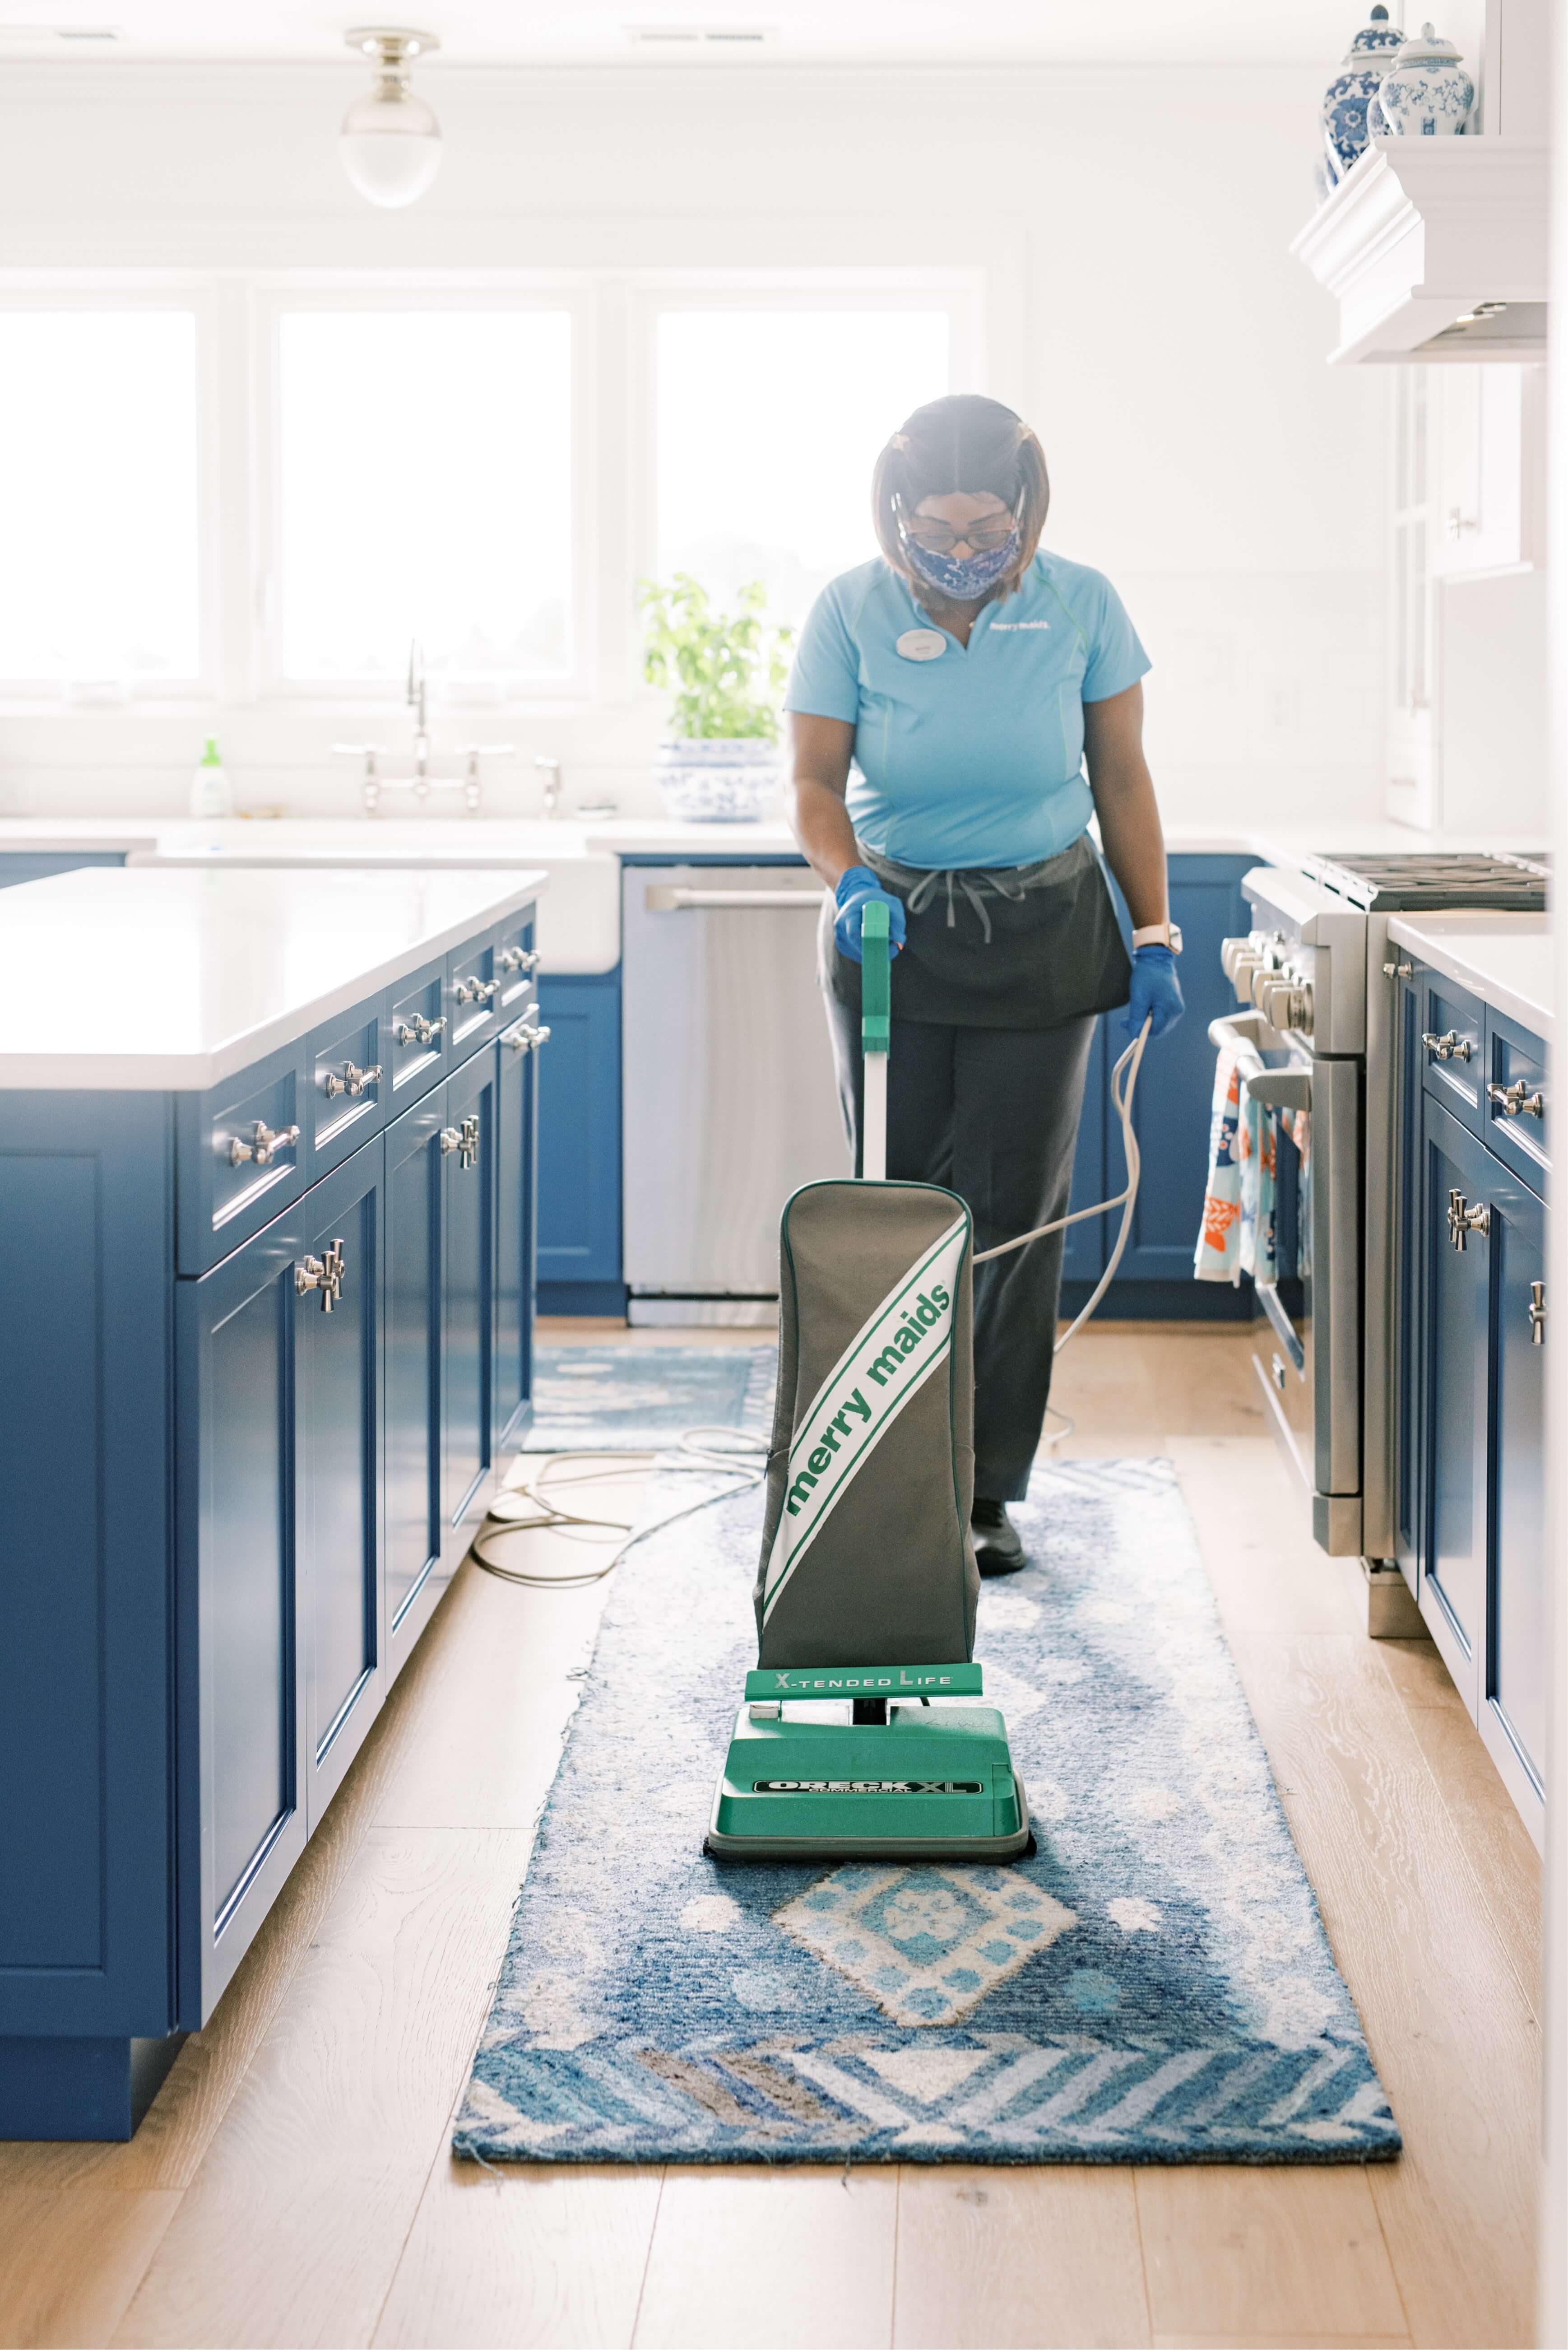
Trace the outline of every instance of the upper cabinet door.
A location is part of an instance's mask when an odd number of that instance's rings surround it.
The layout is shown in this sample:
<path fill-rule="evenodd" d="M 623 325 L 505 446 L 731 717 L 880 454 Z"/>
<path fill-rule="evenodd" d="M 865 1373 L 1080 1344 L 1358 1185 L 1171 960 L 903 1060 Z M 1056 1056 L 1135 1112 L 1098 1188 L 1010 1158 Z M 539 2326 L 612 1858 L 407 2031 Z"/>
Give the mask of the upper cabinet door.
<path fill-rule="evenodd" d="M 306 1656 L 305 1766 L 308 1833 L 312 1833 L 378 1711 L 384 1693 L 382 1601 L 381 1363 L 382 1145 L 377 1139 L 307 1193 L 298 1211 L 302 1244 L 294 1272 L 296 1575 Z"/>
<path fill-rule="evenodd" d="M 1444 577 L 1530 568 L 1544 559 L 1541 489 L 1544 421 L 1544 369 L 1490 363 L 1445 365 L 1431 370 L 1438 427 L 1435 442 L 1433 570 Z"/>

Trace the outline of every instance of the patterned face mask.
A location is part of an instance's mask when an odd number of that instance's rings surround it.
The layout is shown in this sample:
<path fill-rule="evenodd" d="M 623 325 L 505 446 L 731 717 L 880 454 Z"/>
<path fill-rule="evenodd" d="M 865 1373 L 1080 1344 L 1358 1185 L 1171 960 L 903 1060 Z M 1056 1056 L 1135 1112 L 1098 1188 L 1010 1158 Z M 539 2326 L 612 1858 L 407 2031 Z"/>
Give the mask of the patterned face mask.
<path fill-rule="evenodd" d="M 973 601 L 985 595 L 1002 579 L 1016 561 L 1020 542 L 1016 526 L 1002 546 L 959 560 L 924 548 L 911 537 L 905 536 L 905 551 L 914 572 L 932 589 L 956 602 Z"/>

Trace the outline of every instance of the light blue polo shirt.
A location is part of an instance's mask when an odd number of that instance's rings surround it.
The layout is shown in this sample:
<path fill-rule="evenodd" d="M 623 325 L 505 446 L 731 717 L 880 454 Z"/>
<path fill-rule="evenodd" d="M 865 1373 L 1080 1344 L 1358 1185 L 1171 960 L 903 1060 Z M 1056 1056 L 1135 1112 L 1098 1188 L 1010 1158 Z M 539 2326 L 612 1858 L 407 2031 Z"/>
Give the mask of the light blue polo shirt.
<path fill-rule="evenodd" d="M 966 650 L 946 631 L 937 658 L 909 658 L 911 632 L 924 632 L 929 651 L 934 625 L 906 580 L 879 556 L 834 579 L 815 601 L 803 629 L 785 698 L 786 710 L 839 719 L 857 728 L 846 805 L 858 838 L 886 857 L 916 868 L 1019 867 L 1054 856 L 1084 833 L 1094 807 L 1083 772 L 1084 704 L 1123 692 L 1151 666 L 1115 588 L 1098 571 L 1040 551 L 1013 595 L 981 608 Z"/>

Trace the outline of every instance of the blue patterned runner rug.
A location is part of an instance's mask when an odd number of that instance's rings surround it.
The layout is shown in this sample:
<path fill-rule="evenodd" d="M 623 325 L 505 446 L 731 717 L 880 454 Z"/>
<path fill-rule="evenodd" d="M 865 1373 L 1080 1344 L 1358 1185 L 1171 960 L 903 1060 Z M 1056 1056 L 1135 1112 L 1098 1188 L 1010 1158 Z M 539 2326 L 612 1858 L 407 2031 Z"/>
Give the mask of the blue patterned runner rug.
<path fill-rule="evenodd" d="M 1016 1864 L 713 1863 L 700 1849 L 732 1718 L 756 1648 L 751 1605 L 763 1501 L 755 1490 L 690 1518 L 635 1549 L 613 1581 L 596 1654 L 540 1829 L 453 2143 L 459 2156 L 531 2161 L 1362 2161 L 1397 2154 L 1400 2138 L 1290 1835 L 1217 1616 L 1170 1464 L 1139 1461 L 1042 1465 L 1016 1514 L 1030 1557 L 1025 1571 L 982 1588 L 977 1648 L 1030 1796 L 1039 1851 Z M 692 1481 L 665 1480 L 649 1514 L 691 1497 Z"/>
<path fill-rule="evenodd" d="M 761 1345 L 720 1347 L 592 1345 L 538 1346 L 535 1357 L 532 1419 L 517 1448 L 528 1453 L 586 1451 L 659 1451 L 692 1426 L 733 1427 L 766 1436 L 771 1429 L 777 1367 L 777 1346 L 771 1341 Z"/>

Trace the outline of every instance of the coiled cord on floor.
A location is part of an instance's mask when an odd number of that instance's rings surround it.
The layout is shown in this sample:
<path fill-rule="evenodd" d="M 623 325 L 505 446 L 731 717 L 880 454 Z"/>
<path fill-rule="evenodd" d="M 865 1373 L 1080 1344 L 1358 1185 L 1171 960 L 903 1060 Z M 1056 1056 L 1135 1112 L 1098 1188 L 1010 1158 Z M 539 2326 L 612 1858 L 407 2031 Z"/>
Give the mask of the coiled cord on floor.
<path fill-rule="evenodd" d="M 485 1523 L 472 1545 L 472 1556 L 484 1572 L 524 1587 L 575 1588 L 588 1586 L 611 1574 L 632 1546 L 689 1514 L 759 1484 L 764 1477 L 768 1439 L 732 1428 L 698 1427 L 682 1432 L 672 1450 L 687 1457 L 659 1462 L 668 1471 L 729 1475 L 732 1482 L 644 1526 L 565 1507 L 550 1497 L 551 1491 L 577 1484 L 601 1484 L 620 1477 L 645 1478 L 650 1471 L 647 1457 L 597 1451 L 549 1457 L 536 1473 L 495 1494 Z M 490 1546 L 511 1536 L 546 1529 L 566 1532 L 592 1528 L 621 1533 L 627 1537 L 604 1562 L 576 1572 L 541 1574 L 506 1565 L 490 1555 Z M 576 1473 L 588 1461 L 615 1463 L 586 1474 Z"/>
<path fill-rule="evenodd" d="M 550 1457 L 538 1473 L 498 1492 L 472 1550 L 476 1562 L 487 1574 L 525 1587 L 577 1589 L 607 1577 L 636 1544 L 688 1515 L 762 1482 L 769 1447 L 768 1439 L 732 1428 L 700 1426 L 681 1432 L 673 1449 L 686 1457 L 659 1464 L 672 1472 L 726 1473 L 736 1482 L 644 1526 L 563 1508 L 549 1497 L 548 1489 L 649 1474 L 649 1461 L 640 1455 L 630 1464 L 624 1453 L 596 1451 Z M 1129 1235 L 1140 1180 L 1141 1159 L 1133 1121 L 1134 1090 L 1152 1022 L 1147 1017 L 1138 1034 L 1113 1066 L 1110 1096 L 1120 1123 L 1128 1180 L 1121 1194 L 1018 1235 L 973 1256 L 974 1264 L 986 1263 L 1069 1226 L 1122 1207 L 1122 1220 L 1110 1258 L 1095 1291 L 1053 1349 L 1058 1355 L 1096 1310 L 1118 1266 Z M 591 1528 L 624 1533 L 627 1537 L 606 1562 L 583 1571 L 544 1575 L 507 1566 L 489 1555 L 489 1545 L 511 1536 L 546 1529 L 566 1532 Z M 1048 1411 L 1064 1424 L 1044 1440 L 1057 1444 L 1075 1432 L 1071 1417 L 1048 1405 Z M 590 1474 L 552 1475 L 552 1471 L 576 1470 L 587 1461 L 616 1463 Z"/>

